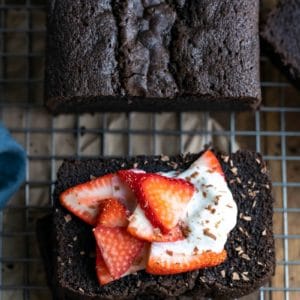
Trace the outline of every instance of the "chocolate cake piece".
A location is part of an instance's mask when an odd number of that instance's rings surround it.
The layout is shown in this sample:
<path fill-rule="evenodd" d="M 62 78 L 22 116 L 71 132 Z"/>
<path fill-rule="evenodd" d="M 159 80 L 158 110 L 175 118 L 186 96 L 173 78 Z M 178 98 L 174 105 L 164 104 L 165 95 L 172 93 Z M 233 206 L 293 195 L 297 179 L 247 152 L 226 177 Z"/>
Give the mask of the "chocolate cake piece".
<path fill-rule="evenodd" d="M 178 170 L 185 170 L 200 154 L 163 158 L 156 156 L 147 157 L 143 156 L 128 158 L 65 161 L 59 170 L 54 197 L 55 208 L 52 220 L 52 241 L 49 242 L 49 236 L 41 226 L 50 223 L 49 219 L 39 224 L 38 231 L 41 248 L 53 290 L 58 299 L 110 299 L 114 298 L 127 299 L 152 295 L 157 299 L 164 299 L 169 296 L 177 296 L 182 295 L 216 297 L 239 297 L 251 292 L 268 281 L 274 270 L 275 264 L 274 243 L 272 230 L 273 200 L 271 193 L 271 185 L 264 162 L 259 154 L 247 151 L 241 151 L 229 156 L 217 156 L 221 163 L 228 184 L 238 207 L 238 217 L 236 226 L 231 232 L 225 246 L 228 253 L 228 259 L 220 266 L 175 275 L 155 276 L 142 271 L 138 272 L 134 275 L 130 275 L 104 286 L 100 286 L 97 281 L 95 269 L 95 241 L 90 227 L 60 206 L 58 197 L 61 192 L 74 185 L 88 181 L 91 176 L 99 176 L 122 169 L 137 167 L 150 172 Z"/>
<path fill-rule="evenodd" d="M 261 37 L 268 47 L 266 47 L 267 51 L 271 56 L 274 63 L 280 67 L 291 81 L 300 89 L 300 34 L 299 36 L 300 28 L 300 0 L 291 0 L 289 1 L 279 1 L 278 5 L 269 14 L 266 21 L 261 30 Z"/>
<path fill-rule="evenodd" d="M 203 1 L 161 0 L 97 0 L 72 0 L 58 1 L 50 0 L 48 8 L 47 54 L 45 87 L 47 107 L 54 113 L 106 111 L 186 111 L 202 109 L 217 109 L 240 110 L 257 108 L 261 98 L 259 79 L 259 51 L 258 16 L 259 2 L 255 0 L 207 0 Z"/>

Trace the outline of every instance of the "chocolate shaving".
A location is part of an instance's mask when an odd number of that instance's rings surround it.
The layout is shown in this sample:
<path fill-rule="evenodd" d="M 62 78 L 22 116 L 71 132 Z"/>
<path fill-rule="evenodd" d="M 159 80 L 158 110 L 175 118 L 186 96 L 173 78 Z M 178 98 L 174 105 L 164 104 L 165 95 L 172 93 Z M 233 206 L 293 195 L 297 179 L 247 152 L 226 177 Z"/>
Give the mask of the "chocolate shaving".
<path fill-rule="evenodd" d="M 199 172 L 195 171 L 195 172 L 191 174 L 191 178 L 194 178 L 198 176 Z"/>
<path fill-rule="evenodd" d="M 218 239 L 217 238 L 213 233 L 211 233 L 209 228 L 206 228 L 203 230 L 203 234 L 213 239 L 214 240 Z"/>

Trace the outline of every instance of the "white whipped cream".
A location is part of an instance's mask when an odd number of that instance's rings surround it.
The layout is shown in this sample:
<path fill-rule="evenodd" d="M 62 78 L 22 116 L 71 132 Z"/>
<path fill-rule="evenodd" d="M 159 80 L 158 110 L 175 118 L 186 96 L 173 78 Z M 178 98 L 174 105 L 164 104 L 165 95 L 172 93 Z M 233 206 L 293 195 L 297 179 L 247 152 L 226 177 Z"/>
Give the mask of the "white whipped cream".
<path fill-rule="evenodd" d="M 180 241 L 163 243 L 152 243 L 151 252 L 154 256 L 161 255 L 171 250 L 174 253 L 173 260 L 177 253 L 179 258 L 182 254 L 187 256 L 195 254 L 195 248 L 199 253 L 210 250 L 217 253 L 223 251 L 229 232 L 235 227 L 237 220 L 237 206 L 223 176 L 217 172 L 213 172 L 202 162 L 201 157 L 191 165 L 189 169 L 175 177 L 189 180 L 195 186 L 196 190 L 191 200 L 188 204 L 186 218 L 184 221 L 186 223 L 188 232 L 186 239 Z M 165 176 L 170 176 L 166 172 Z M 173 178 L 174 173 L 170 174 Z"/>

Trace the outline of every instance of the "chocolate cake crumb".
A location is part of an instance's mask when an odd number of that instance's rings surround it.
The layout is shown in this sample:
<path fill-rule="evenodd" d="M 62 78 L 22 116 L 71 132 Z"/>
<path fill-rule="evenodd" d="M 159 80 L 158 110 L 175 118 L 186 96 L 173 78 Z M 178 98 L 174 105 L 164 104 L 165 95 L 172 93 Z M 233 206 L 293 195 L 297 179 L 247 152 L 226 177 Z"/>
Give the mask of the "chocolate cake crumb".
<path fill-rule="evenodd" d="M 170 156 L 164 155 L 161 156 L 161 161 L 166 162 L 170 160 L 169 157 Z"/>
<path fill-rule="evenodd" d="M 69 214 L 68 214 L 64 216 L 64 218 L 66 222 L 67 223 L 71 221 L 72 220 L 72 216 Z"/>
<path fill-rule="evenodd" d="M 242 279 L 245 281 L 249 281 L 249 277 L 246 275 L 249 273 L 247 272 L 245 272 L 240 275 L 242 275 Z M 248 273 L 246 274 L 244 273 Z"/>
<path fill-rule="evenodd" d="M 237 272 L 233 272 L 232 275 L 232 279 L 235 280 L 240 280 L 240 277 L 238 273 Z"/>
<path fill-rule="evenodd" d="M 235 167 L 234 167 L 230 169 L 233 174 L 236 175 L 238 174 L 238 169 Z"/>
<path fill-rule="evenodd" d="M 246 254 L 244 252 L 241 256 L 243 259 L 248 260 L 250 261 L 250 257 Z"/>

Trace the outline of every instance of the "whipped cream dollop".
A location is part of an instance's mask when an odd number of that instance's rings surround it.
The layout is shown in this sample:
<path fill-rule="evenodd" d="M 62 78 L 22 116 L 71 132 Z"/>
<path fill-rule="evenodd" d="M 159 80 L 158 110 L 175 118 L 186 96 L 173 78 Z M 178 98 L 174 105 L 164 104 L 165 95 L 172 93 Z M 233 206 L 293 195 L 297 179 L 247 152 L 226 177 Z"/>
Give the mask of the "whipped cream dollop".
<path fill-rule="evenodd" d="M 185 171 L 176 176 L 176 178 L 181 178 L 189 181 L 195 186 L 196 190 L 192 198 L 187 207 L 186 217 L 183 221 L 186 227 L 187 234 L 185 239 L 180 241 L 163 243 L 152 243 L 151 250 L 154 256 L 163 255 L 171 250 L 175 254 L 184 254 L 188 256 L 196 252 L 211 251 L 218 253 L 223 250 L 229 233 L 235 226 L 237 221 L 237 206 L 223 175 L 218 172 L 212 170 L 208 164 L 200 157 Z M 160 174 L 174 178 L 174 172 Z"/>

